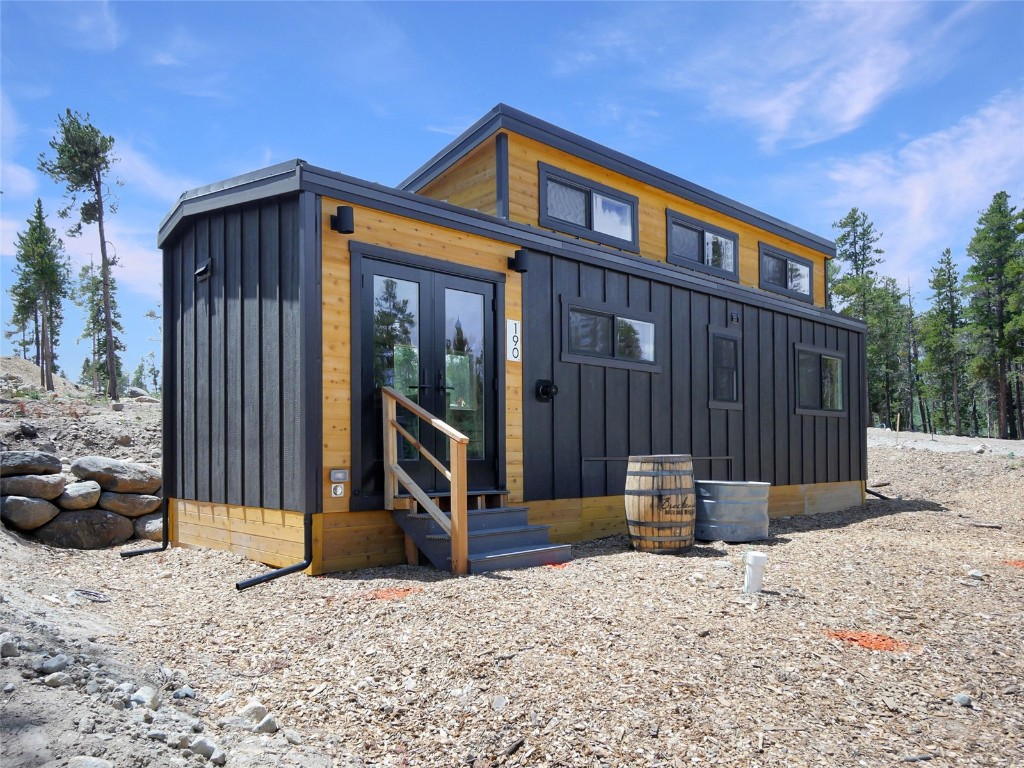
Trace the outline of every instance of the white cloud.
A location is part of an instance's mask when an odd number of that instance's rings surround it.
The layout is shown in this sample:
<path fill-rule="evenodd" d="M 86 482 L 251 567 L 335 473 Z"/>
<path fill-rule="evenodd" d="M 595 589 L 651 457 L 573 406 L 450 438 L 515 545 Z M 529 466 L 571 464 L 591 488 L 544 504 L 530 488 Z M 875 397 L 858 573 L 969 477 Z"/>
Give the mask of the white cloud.
<path fill-rule="evenodd" d="M 880 244 L 885 251 L 883 271 L 904 281 L 909 277 L 916 291 L 926 287 L 931 267 L 946 246 L 962 259 L 980 212 L 987 208 L 994 194 L 1002 190 L 1011 194 L 1011 203 L 1021 207 L 1020 195 L 1024 192 L 1024 91 L 1000 95 L 976 112 L 948 128 L 910 141 L 894 151 L 878 151 L 834 161 L 826 174 L 834 189 L 823 204 L 839 218 L 854 205 L 867 212 L 884 236 Z"/>
<path fill-rule="evenodd" d="M 0 166 L 0 190 L 6 199 L 16 199 L 27 198 L 35 195 L 38 187 L 36 174 L 31 170 L 18 164 L 2 162 Z"/>
<path fill-rule="evenodd" d="M 115 146 L 114 153 L 120 160 L 113 168 L 113 174 L 134 190 L 140 190 L 169 206 L 185 191 L 196 187 L 200 184 L 189 178 L 165 171 L 159 168 L 149 159 L 131 145 L 118 142 Z"/>
<path fill-rule="evenodd" d="M 120 288 L 126 288 L 151 300 L 159 300 L 161 296 L 161 283 L 162 268 L 161 253 L 155 243 L 158 224 L 146 225 L 133 224 L 115 216 L 105 222 L 106 239 L 113 246 L 108 248 L 108 255 L 116 256 L 118 264 L 112 272 Z M 98 229 L 94 226 L 84 227 L 81 236 L 73 238 L 63 237 L 65 250 L 69 255 L 76 278 L 80 267 L 92 262 L 98 265 L 100 260 Z"/>
<path fill-rule="evenodd" d="M 571 36 L 571 44 L 554 62 L 555 73 L 566 77 L 600 68 L 620 78 L 626 76 L 632 89 L 698 95 L 709 115 L 753 124 L 763 150 L 772 152 L 778 145 L 808 146 L 855 130 L 894 93 L 949 66 L 953 32 L 958 32 L 963 17 L 975 11 L 975 5 L 936 7 L 928 4 L 892 3 L 815 3 L 788 5 L 770 3 L 743 6 L 743 14 L 721 15 L 722 22 L 713 25 L 692 6 L 661 6 L 589 26 Z M 930 18 L 940 13 L 947 14 L 941 20 Z"/>
<path fill-rule="evenodd" d="M 105 0 L 101 2 L 92 2 L 71 6 L 59 6 L 68 14 L 64 23 L 65 29 L 73 47 L 85 50 L 100 52 L 115 50 L 123 42 L 124 34 L 122 27 L 115 15 L 111 3 Z"/>

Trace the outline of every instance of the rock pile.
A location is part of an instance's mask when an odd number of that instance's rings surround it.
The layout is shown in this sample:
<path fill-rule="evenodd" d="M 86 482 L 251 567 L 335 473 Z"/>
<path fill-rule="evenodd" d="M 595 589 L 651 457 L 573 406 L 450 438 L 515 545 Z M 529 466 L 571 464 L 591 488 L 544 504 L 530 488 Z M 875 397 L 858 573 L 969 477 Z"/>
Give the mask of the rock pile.
<path fill-rule="evenodd" d="M 0 454 L 0 518 L 7 527 L 30 535 L 46 544 L 64 548 L 97 549 L 123 543 L 132 537 L 160 540 L 162 535 L 162 518 L 159 511 L 161 479 L 159 471 L 146 465 L 98 456 L 88 456 L 77 459 L 70 466 L 71 481 L 63 474 L 60 459 L 54 454 L 36 451 L 5 451 Z"/>
<path fill-rule="evenodd" d="M 39 752 L 54 759 L 52 763 L 82 768 L 112 768 L 122 765 L 178 766 L 185 768 L 210 765 L 249 768 L 278 765 L 330 768 L 334 764 L 328 756 L 303 745 L 298 732 L 280 727 L 276 717 L 257 699 L 251 699 L 233 716 L 207 720 L 211 702 L 189 684 L 182 671 L 163 665 L 145 680 L 133 676 L 108 654 L 105 647 L 91 641 L 77 640 L 56 646 L 33 633 L 0 626 L 0 688 L 4 701 L 19 707 L 22 715 L 30 715 L 57 696 L 64 713 L 60 735 Z M 43 764 L 16 752 L 11 753 L 14 765 Z M 31 744 L 36 750 L 44 746 L 45 736 L 36 731 Z M 18 722 L 12 721 L 11 739 L 24 738 Z M 222 703 L 235 698 L 230 690 L 218 698 Z"/>

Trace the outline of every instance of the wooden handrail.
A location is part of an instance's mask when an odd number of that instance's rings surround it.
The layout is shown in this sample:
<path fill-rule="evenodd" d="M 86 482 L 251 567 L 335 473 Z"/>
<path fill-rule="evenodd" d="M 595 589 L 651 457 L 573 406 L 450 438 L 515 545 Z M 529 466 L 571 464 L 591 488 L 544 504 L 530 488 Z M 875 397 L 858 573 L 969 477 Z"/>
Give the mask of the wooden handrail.
<path fill-rule="evenodd" d="M 406 489 L 450 537 L 452 572 L 459 575 L 468 573 L 468 549 L 467 446 L 469 438 L 392 388 L 386 386 L 381 388 L 383 401 L 384 492 L 386 509 L 394 510 L 399 483 Z M 398 463 L 398 437 L 400 433 L 407 441 L 450 481 L 450 520 Z M 444 467 L 442 463 L 428 451 L 398 422 L 397 411 L 398 404 L 449 438 L 450 469 Z"/>

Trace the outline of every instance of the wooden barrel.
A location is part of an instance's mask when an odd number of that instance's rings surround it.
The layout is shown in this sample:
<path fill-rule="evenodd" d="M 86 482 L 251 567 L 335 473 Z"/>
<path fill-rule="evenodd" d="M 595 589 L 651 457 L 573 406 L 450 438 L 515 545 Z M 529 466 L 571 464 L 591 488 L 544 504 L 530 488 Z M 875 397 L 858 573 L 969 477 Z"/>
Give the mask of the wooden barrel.
<path fill-rule="evenodd" d="M 634 548 L 639 551 L 672 554 L 683 552 L 692 546 L 694 539 L 695 515 L 695 498 L 691 455 L 678 455 L 629 456 L 625 487 L 625 507 L 628 530 Z"/>

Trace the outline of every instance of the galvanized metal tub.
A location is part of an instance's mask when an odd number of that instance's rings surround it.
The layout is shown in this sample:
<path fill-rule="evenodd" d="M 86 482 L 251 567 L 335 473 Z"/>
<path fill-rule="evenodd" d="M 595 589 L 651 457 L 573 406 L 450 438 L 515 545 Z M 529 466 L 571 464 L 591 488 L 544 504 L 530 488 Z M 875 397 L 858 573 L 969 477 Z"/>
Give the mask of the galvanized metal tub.
<path fill-rule="evenodd" d="M 695 506 L 691 455 L 653 455 L 649 456 L 630 456 L 626 474 L 625 493 L 625 508 L 628 531 L 634 548 L 639 551 L 667 554 L 678 554 L 692 547 L 694 536 Z"/>
<path fill-rule="evenodd" d="M 771 484 L 766 482 L 752 482 L 699 480 L 695 482 L 696 506 L 695 538 L 708 541 L 745 542 L 767 539 L 769 526 L 768 507 L 768 492 Z"/>

